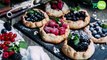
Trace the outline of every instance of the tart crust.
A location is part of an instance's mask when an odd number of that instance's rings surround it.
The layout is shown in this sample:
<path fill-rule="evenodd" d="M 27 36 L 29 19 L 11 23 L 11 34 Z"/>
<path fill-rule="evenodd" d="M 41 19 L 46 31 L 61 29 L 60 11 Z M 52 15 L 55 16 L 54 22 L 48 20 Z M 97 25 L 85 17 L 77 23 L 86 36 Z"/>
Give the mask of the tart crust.
<path fill-rule="evenodd" d="M 46 42 L 57 44 L 63 41 L 68 37 L 70 30 L 69 29 L 69 25 L 67 28 L 65 32 L 65 34 L 61 35 L 57 35 L 50 33 L 46 33 L 43 28 L 44 28 L 45 24 L 44 26 L 40 28 L 40 32 L 42 39 Z"/>
<path fill-rule="evenodd" d="M 69 20 L 67 20 L 68 25 L 69 23 L 70 29 L 79 29 L 83 28 L 89 24 L 90 22 L 90 16 L 86 10 L 80 10 L 86 12 L 87 17 L 86 17 L 84 21 L 82 20 L 75 21 Z"/>
<path fill-rule="evenodd" d="M 107 36 L 99 38 L 95 38 L 92 34 L 93 33 L 89 30 L 89 26 L 88 26 L 84 29 L 85 31 L 90 37 L 94 43 L 107 43 Z"/>
<path fill-rule="evenodd" d="M 70 11 L 67 5 L 66 4 L 65 2 L 62 8 L 62 10 L 60 10 L 52 9 L 50 3 L 47 3 L 46 6 L 46 12 L 49 16 L 58 17 L 64 16 L 62 15 L 69 13 L 67 12 L 71 12 Z"/>
<path fill-rule="evenodd" d="M 67 41 L 66 39 L 62 48 L 62 52 L 67 56 L 72 59 L 78 59 L 76 60 L 83 59 L 81 60 L 86 59 L 87 59 L 91 57 L 93 54 L 95 50 L 94 44 L 93 43 L 91 39 L 90 41 L 90 45 L 89 45 L 87 50 L 82 52 L 77 51 L 73 49 L 73 48 L 68 45 L 67 46 Z"/>
<path fill-rule="evenodd" d="M 39 9 L 34 9 L 32 10 L 37 10 L 41 11 L 44 15 L 45 18 L 43 20 L 36 22 L 37 21 L 33 22 L 25 20 L 24 16 L 25 17 L 27 13 L 27 12 L 22 16 L 22 20 L 24 25 L 27 27 L 32 28 L 41 27 L 49 21 L 49 18 L 47 14 L 41 10 Z"/>

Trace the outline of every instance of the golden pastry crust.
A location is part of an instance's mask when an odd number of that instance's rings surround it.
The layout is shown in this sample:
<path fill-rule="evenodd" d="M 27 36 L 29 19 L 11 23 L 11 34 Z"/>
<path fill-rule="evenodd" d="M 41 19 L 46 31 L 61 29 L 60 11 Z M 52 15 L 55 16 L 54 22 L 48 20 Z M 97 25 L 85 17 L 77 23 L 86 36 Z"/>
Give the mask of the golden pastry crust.
<path fill-rule="evenodd" d="M 47 3 L 46 6 L 46 13 L 50 16 L 57 17 L 59 17 L 64 16 L 62 15 L 69 13 L 67 12 L 71 12 L 70 11 L 67 5 L 66 4 L 65 2 L 62 9 L 63 10 L 58 10 L 52 9 L 50 3 Z"/>
<path fill-rule="evenodd" d="M 85 31 L 90 37 L 94 43 L 107 43 L 107 36 L 99 38 L 96 38 L 94 37 L 89 29 L 89 26 L 88 26 L 84 29 Z"/>
<path fill-rule="evenodd" d="M 77 51 L 73 49 L 73 48 L 68 45 L 67 44 L 67 39 L 64 43 L 63 48 L 62 46 L 62 51 L 64 54 L 72 59 L 77 59 L 75 60 L 83 59 L 81 60 L 86 59 L 87 59 L 91 57 L 93 54 L 95 50 L 95 49 L 94 45 L 91 39 L 90 41 L 90 45 L 89 45 L 87 50 L 82 52 Z"/>
<path fill-rule="evenodd" d="M 24 25 L 30 28 L 32 28 L 41 27 L 49 21 L 49 18 L 47 14 L 41 10 L 39 9 L 35 9 L 33 10 L 38 10 L 42 12 L 43 13 L 45 18 L 42 20 L 37 22 L 33 22 L 25 20 L 24 16 L 25 17 L 27 13 L 27 12 L 22 16 L 22 20 Z"/>
<path fill-rule="evenodd" d="M 44 28 L 44 26 L 40 28 L 40 33 L 42 37 L 42 39 L 46 42 L 57 44 L 63 41 L 68 37 L 70 30 L 69 29 L 69 25 L 67 28 L 65 32 L 65 34 L 61 35 L 57 35 L 50 33 L 46 33 L 43 28 Z"/>
<path fill-rule="evenodd" d="M 75 21 L 69 20 L 67 20 L 68 25 L 69 23 L 70 29 L 79 29 L 83 28 L 89 24 L 90 22 L 90 16 L 86 10 L 81 10 L 84 11 L 85 11 L 87 16 L 84 21 L 82 20 Z"/>

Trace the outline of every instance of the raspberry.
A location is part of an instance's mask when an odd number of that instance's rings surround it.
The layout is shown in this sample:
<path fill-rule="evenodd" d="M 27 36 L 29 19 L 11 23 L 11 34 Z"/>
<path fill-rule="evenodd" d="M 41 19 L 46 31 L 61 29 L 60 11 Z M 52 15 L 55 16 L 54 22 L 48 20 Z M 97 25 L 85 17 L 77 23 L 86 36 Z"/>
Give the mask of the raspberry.
<path fill-rule="evenodd" d="M 60 35 L 65 34 L 65 28 L 64 27 L 60 27 L 59 30 Z"/>
<path fill-rule="evenodd" d="M 61 2 L 58 3 L 58 8 L 61 10 L 63 6 L 63 3 Z"/>
<path fill-rule="evenodd" d="M 13 38 L 12 37 L 11 42 L 14 42 L 16 40 Z"/>
<path fill-rule="evenodd" d="M 54 20 L 50 20 L 49 22 L 49 26 L 52 27 L 53 27 L 57 24 L 56 23 Z"/>
<path fill-rule="evenodd" d="M 59 30 L 57 28 L 53 28 L 52 31 L 53 34 L 58 35 L 59 34 Z"/>
<path fill-rule="evenodd" d="M 4 43 L 5 45 L 9 45 L 10 43 L 10 41 L 5 41 Z"/>
<path fill-rule="evenodd" d="M 44 27 L 45 32 L 47 33 L 51 33 L 52 28 L 50 27 L 46 27 L 48 26 Z"/>
<path fill-rule="evenodd" d="M 8 58 L 9 57 L 9 53 L 8 52 L 4 52 L 3 55 L 4 58 Z"/>
<path fill-rule="evenodd" d="M 13 34 L 12 38 L 16 38 L 17 36 L 17 34 Z"/>
<path fill-rule="evenodd" d="M 66 29 L 67 28 L 67 24 L 63 23 L 62 26 L 63 27 Z"/>
<path fill-rule="evenodd" d="M 9 32 L 8 35 L 10 37 L 12 37 L 13 33 L 11 32 Z"/>
<path fill-rule="evenodd" d="M 2 48 L 5 48 L 7 46 L 4 44 L 2 44 Z"/>

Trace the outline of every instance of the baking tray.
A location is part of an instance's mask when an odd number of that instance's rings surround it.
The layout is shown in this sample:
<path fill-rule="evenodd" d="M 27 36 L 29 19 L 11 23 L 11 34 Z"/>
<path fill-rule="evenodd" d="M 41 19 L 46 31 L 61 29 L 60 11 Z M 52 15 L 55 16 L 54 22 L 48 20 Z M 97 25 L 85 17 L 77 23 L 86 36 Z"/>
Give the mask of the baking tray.
<path fill-rule="evenodd" d="M 36 29 L 31 29 L 26 27 L 22 24 L 22 22 L 20 21 L 18 23 L 14 24 L 14 27 L 30 38 L 28 37 L 45 48 L 47 50 L 60 59 L 62 60 L 70 60 L 71 59 L 64 55 L 61 51 L 61 48 L 63 44 L 63 42 L 59 44 L 51 44 L 51 43 L 47 43 L 42 40 L 40 34 L 39 33 L 37 33 L 39 29 L 37 28 Z M 104 60 L 107 59 L 107 45 L 106 44 L 101 44 L 99 45 L 99 44 L 95 44 L 95 52 L 92 57 L 89 60 Z M 95 19 L 91 17 L 91 20 L 90 23 L 97 21 Z M 102 47 L 102 46 L 104 46 Z M 37 34 L 36 34 L 37 33 Z"/>

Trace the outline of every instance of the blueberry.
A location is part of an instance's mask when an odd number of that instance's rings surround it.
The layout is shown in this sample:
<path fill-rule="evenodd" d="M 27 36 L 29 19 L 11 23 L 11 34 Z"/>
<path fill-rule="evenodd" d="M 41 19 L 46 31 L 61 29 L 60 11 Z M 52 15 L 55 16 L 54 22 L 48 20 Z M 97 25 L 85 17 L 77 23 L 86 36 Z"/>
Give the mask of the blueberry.
<path fill-rule="evenodd" d="M 93 32 L 92 30 L 92 34 L 97 34 L 97 31 L 95 29 Z"/>
<path fill-rule="evenodd" d="M 90 23 L 90 27 L 93 27 L 93 24 Z"/>
<path fill-rule="evenodd" d="M 101 34 L 101 37 L 105 37 L 106 35 L 105 34 Z"/>
<path fill-rule="evenodd" d="M 94 31 L 94 28 L 92 27 L 90 27 L 89 30 Z"/>
<path fill-rule="evenodd" d="M 31 18 L 28 18 L 25 20 L 30 21 L 31 21 Z"/>
<path fill-rule="evenodd" d="M 101 26 L 102 22 L 101 24 L 101 21 L 97 21 L 97 24 Z"/>
<path fill-rule="evenodd" d="M 102 36 L 98 35 L 95 35 L 95 38 L 100 38 Z"/>
<path fill-rule="evenodd" d="M 1 32 L 2 34 L 7 32 L 7 30 L 6 29 L 2 29 Z"/>
<path fill-rule="evenodd" d="M 87 42 L 83 42 L 79 44 L 78 47 L 79 51 L 86 51 L 88 47 L 88 43 Z"/>
<path fill-rule="evenodd" d="M 12 29 L 11 24 L 9 22 L 5 22 L 4 25 L 5 29 L 9 31 Z"/>
<path fill-rule="evenodd" d="M 103 33 L 107 33 L 107 29 L 102 29 Z"/>

